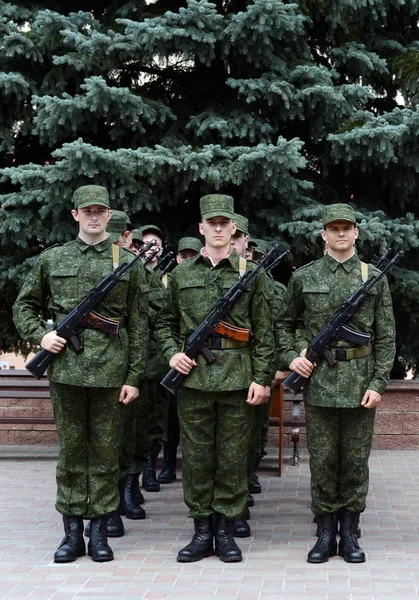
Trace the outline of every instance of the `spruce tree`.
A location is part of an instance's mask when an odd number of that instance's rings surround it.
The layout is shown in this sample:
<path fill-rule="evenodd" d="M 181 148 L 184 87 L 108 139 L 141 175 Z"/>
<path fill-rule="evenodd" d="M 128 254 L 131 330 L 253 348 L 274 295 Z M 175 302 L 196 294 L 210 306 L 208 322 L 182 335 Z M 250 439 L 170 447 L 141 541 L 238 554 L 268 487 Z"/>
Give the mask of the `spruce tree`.
<path fill-rule="evenodd" d="M 108 187 L 114 207 L 127 210 L 135 223 L 165 223 L 172 244 L 180 234 L 192 233 L 199 217 L 198 200 L 206 192 L 224 191 L 234 196 L 237 211 L 249 216 L 253 236 L 279 240 L 292 248 L 286 279 L 291 268 L 321 255 L 320 216 L 324 206 L 335 201 L 349 202 L 355 206 L 361 225 L 360 254 L 366 261 L 389 245 L 406 253 L 392 280 L 399 330 L 398 348 L 401 368 L 416 367 L 419 356 L 417 345 L 418 287 L 416 196 L 418 177 L 417 107 L 418 37 L 419 6 L 417 0 L 303 0 L 294 3 L 277 0 L 180 0 L 87 2 L 43 2 L 0 2 L 1 86 L 0 110 L 2 177 L 0 190 L 3 209 L 0 222 L 2 251 L 1 294 L 6 300 L 0 332 L 0 346 L 6 350 L 19 344 L 10 320 L 10 307 L 24 274 L 42 248 L 71 239 L 75 230 L 69 219 L 72 191 L 79 185 L 94 182 Z"/>

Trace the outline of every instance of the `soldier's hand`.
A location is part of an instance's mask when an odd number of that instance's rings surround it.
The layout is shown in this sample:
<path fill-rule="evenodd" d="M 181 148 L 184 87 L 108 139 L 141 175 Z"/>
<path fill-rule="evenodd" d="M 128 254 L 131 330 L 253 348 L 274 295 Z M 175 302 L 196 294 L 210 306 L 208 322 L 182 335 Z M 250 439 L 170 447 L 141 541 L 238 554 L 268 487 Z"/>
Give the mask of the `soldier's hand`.
<path fill-rule="evenodd" d="M 197 366 L 195 360 L 190 358 L 184 353 L 181 352 L 176 354 L 170 359 L 169 363 L 170 367 L 187 376 L 193 367 Z"/>
<path fill-rule="evenodd" d="M 51 331 L 44 335 L 41 341 L 41 347 L 54 354 L 58 354 L 64 347 L 67 342 L 65 339 L 57 335 L 56 330 Z"/>
<path fill-rule="evenodd" d="M 139 388 L 133 386 L 127 385 L 123 385 L 120 392 L 119 401 L 120 402 L 126 405 L 133 401 L 134 400 L 139 396 Z"/>
<path fill-rule="evenodd" d="M 269 401 L 270 393 L 270 386 L 263 386 L 253 381 L 249 387 L 248 394 L 247 403 L 251 405 L 257 405 L 264 404 Z"/>
<path fill-rule="evenodd" d="M 289 366 L 290 370 L 297 373 L 305 378 L 309 378 L 311 376 L 312 372 L 316 365 L 312 363 L 307 359 L 303 357 L 297 357 L 291 362 Z"/>
<path fill-rule="evenodd" d="M 361 402 L 362 407 L 372 409 L 370 408 L 375 408 L 380 404 L 381 400 L 381 394 L 373 390 L 368 389 L 365 393 Z"/>
<path fill-rule="evenodd" d="M 274 378 L 272 381 L 271 386 L 272 387 L 278 386 L 281 382 L 285 379 L 286 375 L 283 371 L 276 371 Z"/>

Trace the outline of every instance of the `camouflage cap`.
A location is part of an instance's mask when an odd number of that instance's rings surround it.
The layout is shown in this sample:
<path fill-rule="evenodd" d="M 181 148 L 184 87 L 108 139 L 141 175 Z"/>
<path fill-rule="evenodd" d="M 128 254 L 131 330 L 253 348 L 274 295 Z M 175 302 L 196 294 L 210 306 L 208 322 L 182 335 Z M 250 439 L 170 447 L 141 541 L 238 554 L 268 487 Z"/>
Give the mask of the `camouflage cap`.
<path fill-rule="evenodd" d="M 74 209 L 79 209 L 94 205 L 98 205 L 103 206 L 109 209 L 110 207 L 109 198 L 109 194 L 106 188 L 96 185 L 85 185 L 76 189 L 73 196 Z"/>
<path fill-rule="evenodd" d="M 248 236 L 248 219 L 245 217 L 241 215 L 237 214 L 235 214 L 233 220 L 235 221 L 237 228 L 238 231 L 243 233 Z"/>
<path fill-rule="evenodd" d="M 137 228 L 136 228 L 132 230 L 132 236 L 133 240 L 140 241 L 142 242 L 143 240 L 143 235 L 141 230 Z"/>
<path fill-rule="evenodd" d="M 202 219 L 208 219 L 213 217 L 222 216 L 230 219 L 234 219 L 234 199 L 230 196 L 222 194 L 212 194 L 201 197 L 200 201 L 200 210 Z"/>
<path fill-rule="evenodd" d="M 140 231 L 142 235 L 143 235 L 150 232 L 151 233 L 156 233 L 163 242 L 164 242 L 164 235 L 162 231 L 158 226 L 151 224 L 150 225 L 146 225 L 138 228 L 138 231 Z"/>
<path fill-rule="evenodd" d="M 184 237 L 179 240 L 178 245 L 178 250 L 177 248 L 178 253 L 184 250 L 191 250 L 195 251 L 199 253 L 200 252 L 202 248 L 202 244 L 200 240 L 196 238 L 192 237 Z"/>
<path fill-rule="evenodd" d="M 323 215 L 322 220 L 323 227 L 334 221 L 348 221 L 356 225 L 356 217 L 354 209 L 350 205 L 342 203 L 337 203 L 331 205 L 327 207 Z"/>
<path fill-rule="evenodd" d="M 254 237 L 253 241 L 257 243 L 255 244 L 257 245 L 253 246 L 253 250 L 257 253 L 262 254 L 264 255 L 268 253 L 270 249 L 270 243 L 264 240 L 260 239 L 255 239 Z"/>
<path fill-rule="evenodd" d="M 257 244 L 257 240 L 255 238 L 249 237 L 248 244 L 248 248 L 256 248 Z"/>
<path fill-rule="evenodd" d="M 113 209 L 112 214 L 107 226 L 107 231 L 111 239 L 112 243 L 116 241 L 125 231 L 131 229 L 131 225 L 130 220 L 127 214 L 124 211 L 114 210 Z"/>

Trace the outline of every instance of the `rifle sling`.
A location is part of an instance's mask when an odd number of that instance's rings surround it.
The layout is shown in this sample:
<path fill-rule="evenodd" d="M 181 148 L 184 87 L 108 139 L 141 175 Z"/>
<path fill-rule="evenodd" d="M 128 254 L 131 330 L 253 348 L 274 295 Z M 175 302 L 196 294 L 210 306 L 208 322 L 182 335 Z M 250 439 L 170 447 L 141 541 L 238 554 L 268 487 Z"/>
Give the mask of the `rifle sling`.
<path fill-rule="evenodd" d="M 332 355 L 334 359 L 340 361 L 344 361 L 351 360 L 368 356 L 373 353 L 373 345 L 368 345 L 364 346 L 350 348 L 331 348 L 330 350 Z"/>

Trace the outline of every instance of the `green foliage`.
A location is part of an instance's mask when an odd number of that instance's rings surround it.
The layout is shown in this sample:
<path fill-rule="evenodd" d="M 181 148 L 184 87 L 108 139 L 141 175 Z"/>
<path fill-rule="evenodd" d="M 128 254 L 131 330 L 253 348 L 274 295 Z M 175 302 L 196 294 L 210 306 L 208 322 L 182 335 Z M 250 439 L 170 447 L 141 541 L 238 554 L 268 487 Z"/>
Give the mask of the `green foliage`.
<path fill-rule="evenodd" d="M 172 245 L 184 233 L 194 233 L 200 195 L 222 190 L 235 196 L 237 211 L 249 216 L 251 233 L 258 238 L 276 239 L 292 247 L 288 269 L 282 271 L 285 283 L 291 268 L 321 255 L 320 218 L 324 206 L 339 200 L 355 205 L 360 224 L 359 253 L 368 260 L 388 246 L 405 249 L 405 257 L 391 279 L 398 314 L 409 313 L 409 322 L 400 318 L 398 346 L 400 368 L 415 368 L 419 360 L 417 291 L 419 267 L 417 256 L 418 225 L 415 219 L 418 183 L 418 38 L 419 6 L 416 0 L 302 0 L 298 3 L 278 0 L 161 0 L 148 4 L 145 0 L 16 2 L 0 2 L 0 79 L 1 235 L 0 292 L 5 300 L 1 309 L 0 347 L 7 350 L 21 345 L 10 321 L 10 310 L 22 278 L 42 248 L 71 239 L 76 230 L 69 216 L 72 192 L 79 185 L 94 182 L 108 187 L 114 207 L 127 210 L 135 224 L 155 221 L 165 226 Z M 406 106 L 400 105 L 400 91 L 404 94 Z"/>

